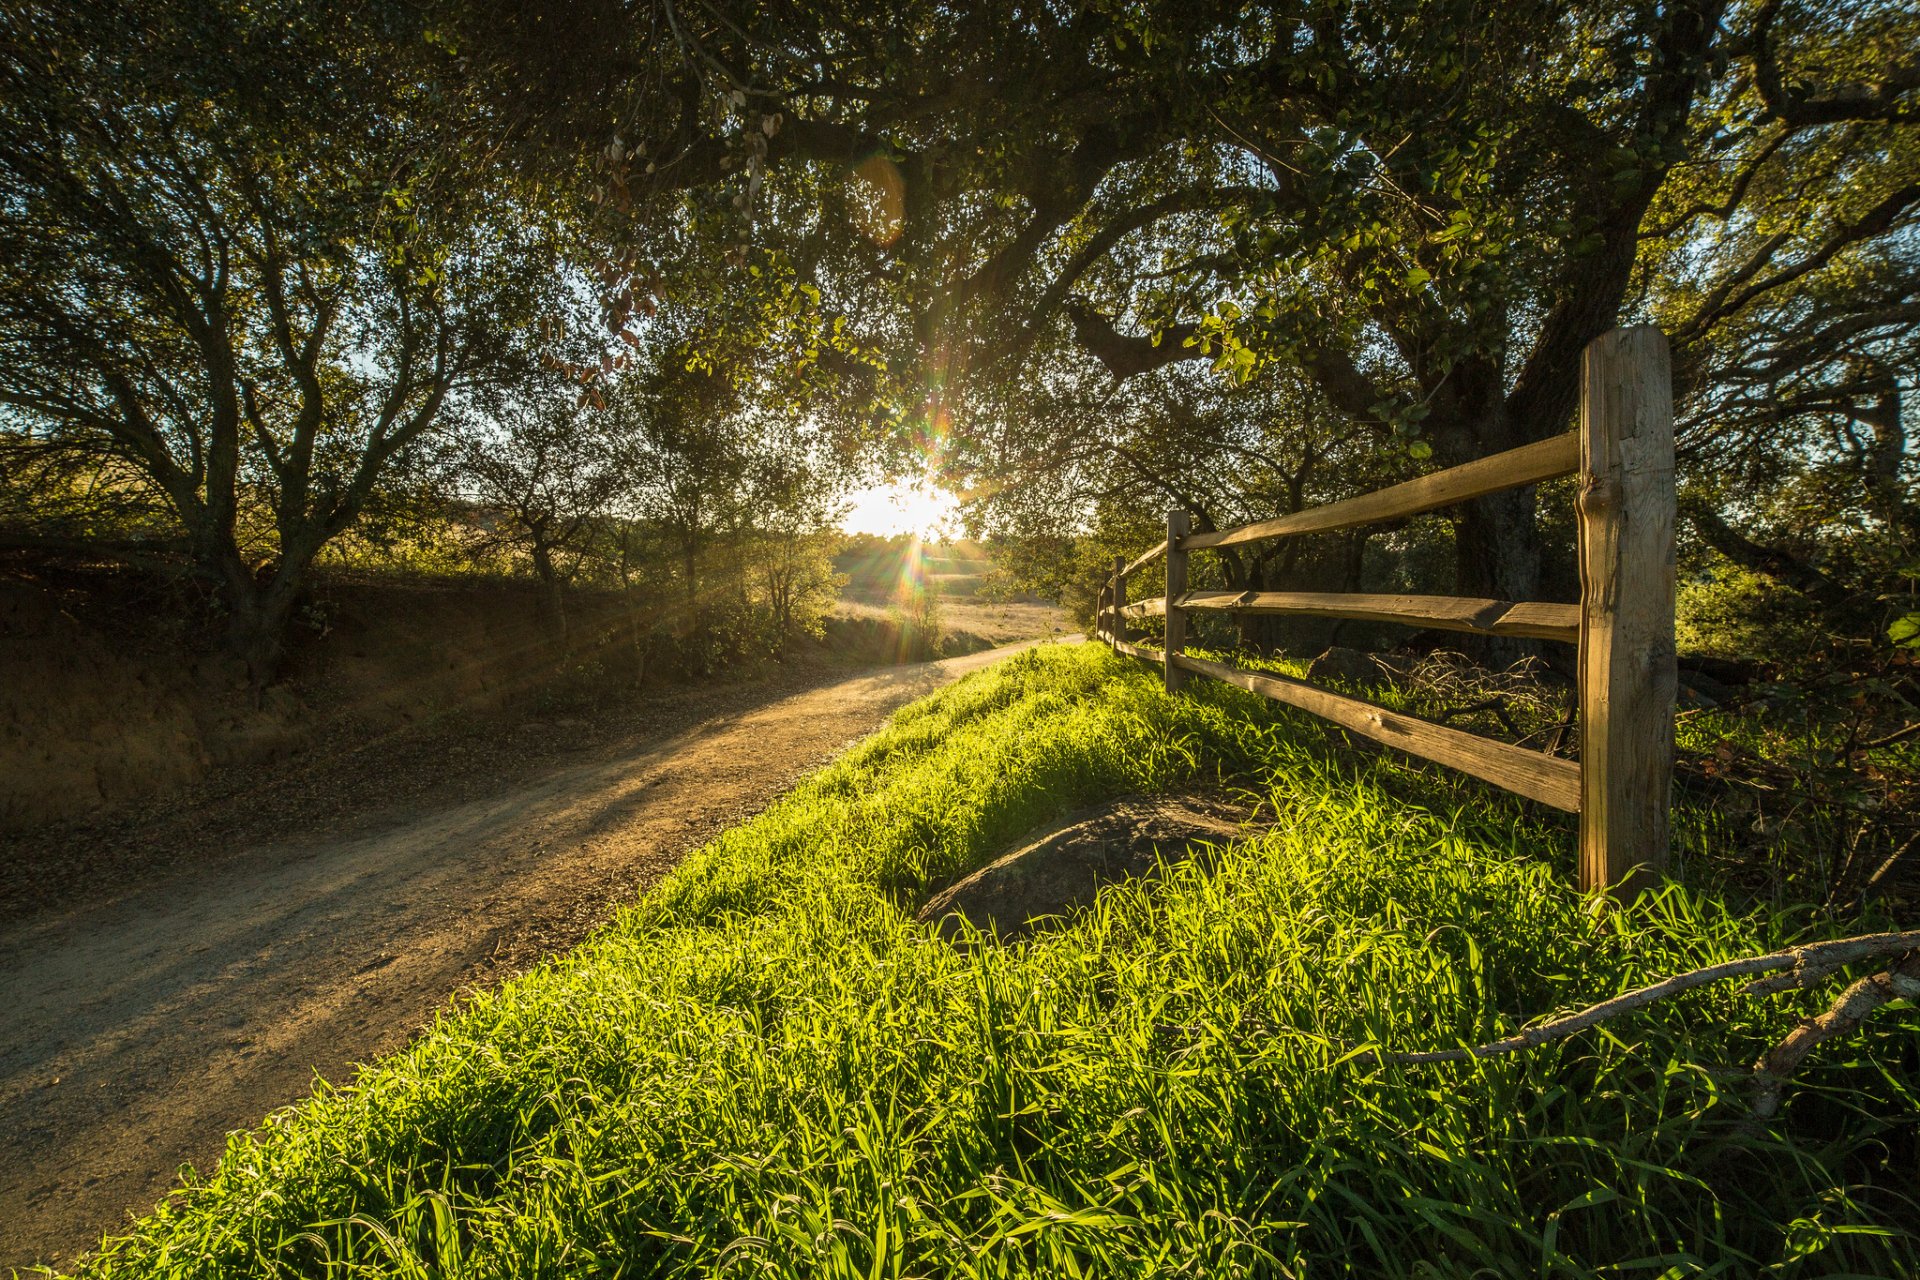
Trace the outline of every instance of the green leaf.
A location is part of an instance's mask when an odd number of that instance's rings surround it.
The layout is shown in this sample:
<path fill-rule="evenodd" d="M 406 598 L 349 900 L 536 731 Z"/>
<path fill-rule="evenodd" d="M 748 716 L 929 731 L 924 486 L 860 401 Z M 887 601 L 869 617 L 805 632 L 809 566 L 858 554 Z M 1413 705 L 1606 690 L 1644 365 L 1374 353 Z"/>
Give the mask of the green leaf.
<path fill-rule="evenodd" d="M 1920 649 L 1920 613 L 1909 613 L 1894 621 L 1887 629 L 1888 638 L 1897 646 L 1912 649 Z"/>

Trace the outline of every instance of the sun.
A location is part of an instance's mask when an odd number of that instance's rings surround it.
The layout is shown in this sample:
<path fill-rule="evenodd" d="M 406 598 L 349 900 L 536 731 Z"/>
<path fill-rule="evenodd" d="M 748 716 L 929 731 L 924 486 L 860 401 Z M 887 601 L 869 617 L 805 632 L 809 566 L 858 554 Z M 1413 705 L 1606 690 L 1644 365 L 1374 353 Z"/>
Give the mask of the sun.
<path fill-rule="evenodd" d="M 849 534 L 869 534 L 882 537 L 911 534 L 933 541 L 944 540 L 952 535 L 958 514 L 957 501 L 953 495 L 921 479 L 917 481 L 894 481 L 861 489 L 850 495 L 852 506 L 840 524 Z"/>

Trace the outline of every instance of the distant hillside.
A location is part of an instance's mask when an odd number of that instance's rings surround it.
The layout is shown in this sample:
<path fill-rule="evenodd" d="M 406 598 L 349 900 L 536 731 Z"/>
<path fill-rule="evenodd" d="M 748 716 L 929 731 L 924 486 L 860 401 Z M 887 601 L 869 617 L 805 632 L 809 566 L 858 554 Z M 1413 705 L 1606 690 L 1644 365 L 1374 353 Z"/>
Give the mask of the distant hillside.
<path fill-rule="evenodd" d="M 845 593 L 852 598 L 871 601 L 893 597 L 905 584 L 917 581 L 936 585 L 944 596 L 958 598 L 971 597 L 996 566 L 987 551 L 977 542 L 926 543 L 907 534 L 887 539 L 867 535 L 856 538 L 835 560 L 837 570 L 849 577 Z"/>

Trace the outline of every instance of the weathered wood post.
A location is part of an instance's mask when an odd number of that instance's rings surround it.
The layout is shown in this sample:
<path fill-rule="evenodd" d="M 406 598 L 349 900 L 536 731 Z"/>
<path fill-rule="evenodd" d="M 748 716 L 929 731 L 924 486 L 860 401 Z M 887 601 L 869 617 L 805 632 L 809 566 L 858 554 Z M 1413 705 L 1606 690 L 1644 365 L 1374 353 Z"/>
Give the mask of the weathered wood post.
<path fill-rule="evenodd" d="M 1126 559 L 1116 555 L 1113 560 L 1112 597 L 1113 620 L 1112 629 L 1112 637 L 1117 642 L 1129 639 L 1128 627 L 1123 613 L 1126 603 L 1125 574 Z"/>
<path fill-rule="evenodd" d="M 1675 494 L 1671 375 L 1667 340 L 1656 326 L 1638 326 L 1610 331 L 1589 344 L 1584 354 L 1580 433 L 1582 454 L 1579 513 L 1582 606 L 1579 651 L 1581 736 L 1580 889 L 1631 892 L 1630 880 L 1658 874 L 1667 864 L 1677 678 L 1674 624 L 1675 570 Z"/>
<path fill-rule="evenodd" d="M 1182 508 L 1168 511 L 1166 523 L 1166 547 L 1165 636 L 1163 652 L 1163 676 L 1165 691 L 1176 694 L 1185 683 L 1188 673 L 1175 664 L 1175 656 L 1183 653 L 1186 641 L 1187 611 L 1178 604 L 1188 591 L 1188 552 L 1180 545 L 1190 532 L 1190 514 Z"/>

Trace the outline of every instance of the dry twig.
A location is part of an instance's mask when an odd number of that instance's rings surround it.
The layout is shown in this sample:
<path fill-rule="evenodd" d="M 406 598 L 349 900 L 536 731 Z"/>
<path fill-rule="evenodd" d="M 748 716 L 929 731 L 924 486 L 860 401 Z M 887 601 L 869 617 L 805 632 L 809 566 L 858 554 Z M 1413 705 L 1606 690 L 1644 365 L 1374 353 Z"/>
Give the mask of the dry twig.
<path fill-rule="evenodd" d="M 1786 1080 L 1816 1045 L 1854 1030 L 1873 1011 L 1894 999 L 1920 999 L 1920 929 L 1812 943 L 1767 955 L 1723 962 L 1671 977 L 1490 1043 L 1448 1050 L 1381 1054 L 1378 1050 L 1366 1050 L 1355 1058 L 1365 1065 L 1378 1061 L 1400 1064 L 1459 1062 L 1494 1057 L 1539 1047 L 1685 991 L 1725 979 L 1759 975 L 1744 988 L 1746 994 L 1759 995 L 1811 988 L 1853 962 L 1898 956 L 1887 969 L 1851 984 L 1823 1014 L 1807 1019 L 1754 1065 L 1754 1113 L 1763 1118 L 1774 1115 Z"/>
<path fill-rule="evenodd" d="M 1920 722 L 1907 725 L 1899 730 L 1861 744 L 1862 749 L 1878 749 L 1899 743 L 1920 733 Z"/>
<path fill-rule="evenodd" d="M 1757 1118 L 1770 1118 L 1777 1112 L 1784 1085 L 1809 1052 L 1820 1043 L 1851 1032 L 1879 1007 L 1895 999 L 1920 1000 L 1920 951 L 1909 954 L 1887 970 L 1861 979 L 1848 986 L 1822 1014 L 1805 1020 L 1783 1040 L 1755 1063 L 1753 1111 Z"/>

